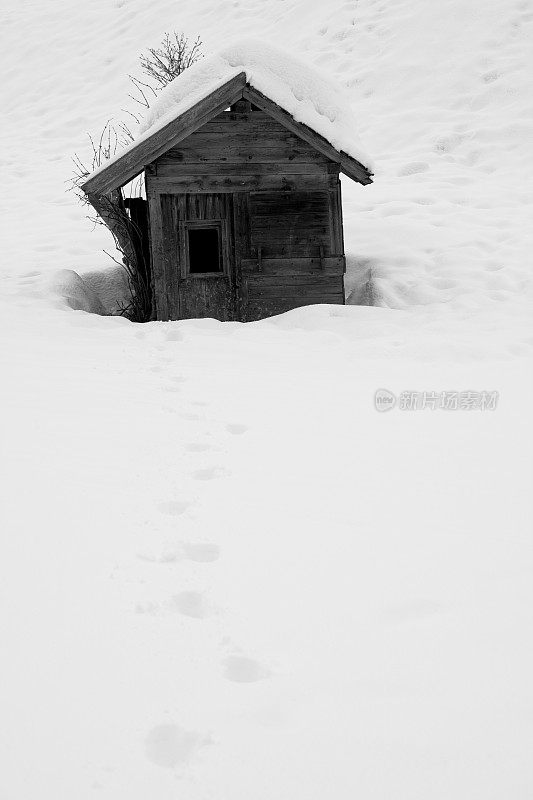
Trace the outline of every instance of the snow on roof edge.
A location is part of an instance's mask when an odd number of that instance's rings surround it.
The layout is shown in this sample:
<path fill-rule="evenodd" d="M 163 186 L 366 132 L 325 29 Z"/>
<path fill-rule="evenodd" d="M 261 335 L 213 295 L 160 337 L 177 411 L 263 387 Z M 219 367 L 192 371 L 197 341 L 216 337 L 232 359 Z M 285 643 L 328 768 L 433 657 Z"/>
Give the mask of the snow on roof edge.
<path fill-rule="evenodd" d="M 329 79 L 322 76 L 315 68 L 277 48 L 258 40 L 246 39 L 228 45 L 215 54 L 201 59 L 164 87 L 139 126 L 138 135 L 132 143 L 117 153 L 86 178 L 86 183 L 99 174 L 125 154 L 130 151 L 237 75 L 244 72 L 249 84 L 285 110 L 297 121 L 306 125 L 324 138 L 334 147 L 355 159 L 373 173 L 374 167 L 372 160 L 365 152 L 359 140 L 355 116 L 347 93 Z"/>

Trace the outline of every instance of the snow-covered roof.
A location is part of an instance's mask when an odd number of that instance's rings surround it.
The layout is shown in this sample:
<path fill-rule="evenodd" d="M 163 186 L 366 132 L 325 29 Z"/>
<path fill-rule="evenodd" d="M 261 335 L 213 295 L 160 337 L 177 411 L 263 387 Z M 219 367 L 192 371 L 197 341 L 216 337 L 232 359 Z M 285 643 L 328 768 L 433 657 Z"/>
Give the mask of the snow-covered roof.
<path fill-rule="evenodd" d="M 370 175 L 374 166 L 358 140 L 356 119 L 346 92 L 311 66 L 279 49 L 253 39 L 236 41 L 213 55 L 197 62 L 168 84 L 160 93 L 140 125 L 137 137 L 129 146 L 107 161 L 87 179 L 84 188 L 93 192 L 93 180 L 122 159 L 144 143 L 237 77 L 244 76 L 246 85 L 256 90 L 286 112 L 294 120 L 319 135 L 341 155 L 346 155 L 364 167 Z"/>

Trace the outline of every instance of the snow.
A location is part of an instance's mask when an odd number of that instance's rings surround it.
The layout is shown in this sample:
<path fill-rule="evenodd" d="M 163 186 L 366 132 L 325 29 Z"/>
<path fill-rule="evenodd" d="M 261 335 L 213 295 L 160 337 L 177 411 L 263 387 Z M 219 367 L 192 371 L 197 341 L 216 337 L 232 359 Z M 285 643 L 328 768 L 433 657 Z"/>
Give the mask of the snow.
<path fill-rule="evenodd" d="M 337 149 L 353 157 L 373 172 L 375 167 L 358 140 L 356 115 L 351 107 L 349 95 L 332 81 L 324 78 L 318 70 L 278 48 L 259 40 L 244 39 L 227 46 L 214 55 L 198 61 L 164 88 L 145 115 L 139 126 L 134 142 L 120 150 L 91 174 L 92 178 L 119 158 L 191 108 L 240 73 L 245 72 L 248 83 L 293 116 L 296 121 L 303 123 L 321 135 Z"/>
<path fill-rule="evenodd" d="M 296 121 L 303 123 L 321 135 L 338 150 L 342 150 L 372 170 L 372 162 L 359 143 L 357 137 L 357 121 L 347 92 L 330 80 L 326 79 L 316 68 L 261 40 L 245 39 L 233 43 L 215 54 L 198 62 L 163 89 L 141 124 L 140 134 L 150 135 L 207 96 L 224 83 L 240 73 L 245 71 L 248 83 L 291 114 Z"/>
<path fill-rule="evenodd" d="M 428 2 L 281 0 L 183 0 L 179 9 L 164 0 L 94 0 L 73 10 L 67 1 L 9 3 L 4 24 L 2 251 L 1 337 L 3 486 L 0 598 L 3 652 L 0 667 L 2 794 L 11 800 L 42 798 L 258 798 L 445 800 L 530 800 L 533 790 L 531 459 L 531 195 L 533 107 L 529 84 L 533 9 L 529 0 Z M 84 132 L 121 113 L 139 54 L 173 28 L 203 36 L 207 53 L 217 52 L 221 41 L 255 32 L 305 59 L 350 94 L 361 136 L 379 163 L 379 179 L 370 187 L 343 182 L 348 287 L 353 302 L 372 295 L 381 306 L 314 306 L 249 325 L 206 320 L 140 325 L 82 310 L 108 311 L 124 296 L 124 282 L 101 249 L 113 252 L 109 236 L 91 225 L 65 186 L 71 153 L 82 149 Z M 392 391 L 497 390 L 496 411 L 374 411 L 373 395 L 379 388 Z"/>

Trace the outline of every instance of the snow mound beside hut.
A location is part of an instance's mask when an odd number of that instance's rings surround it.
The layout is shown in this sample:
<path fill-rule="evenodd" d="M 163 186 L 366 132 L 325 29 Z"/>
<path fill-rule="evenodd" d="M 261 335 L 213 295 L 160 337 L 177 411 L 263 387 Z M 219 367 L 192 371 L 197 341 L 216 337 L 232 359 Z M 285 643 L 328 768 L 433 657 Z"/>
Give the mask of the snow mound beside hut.
<path fill-rule="evenodd" d="M 255 39 L 244 39 L 232 43 L 215 54 L 196 63 L 168 84 L 151 107 L 141 124 L 137 141 L 146 138 L 175 118 L 179 116 L 239 73 L 245 72 L 248 83 L 292 115 L 295 120 L 306 125 L 322 136 L 337 149 L 346 152 L 373 172 L 373 164 L 361 145 L 357 133 L 357 122 L 347 94 L 334 82 L 323 77 L 315 68 L 277 48 Z"/>

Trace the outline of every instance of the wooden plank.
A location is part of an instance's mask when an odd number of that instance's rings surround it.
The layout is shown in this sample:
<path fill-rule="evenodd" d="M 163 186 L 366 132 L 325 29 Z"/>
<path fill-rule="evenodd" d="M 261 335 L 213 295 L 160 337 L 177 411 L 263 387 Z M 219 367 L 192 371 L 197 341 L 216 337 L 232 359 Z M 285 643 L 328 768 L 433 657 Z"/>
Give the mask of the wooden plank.
<path fill-rule="evenodd" d="M 156 318 L 164 321 L 169 319 L 168 301 L 166 292 L 167 285 L 164 267 L 164 261 L 163 232 L 162 223 L 161 204 L 159 196 L 153 196 L 148 198 L 151 251 L 151 258 L 153 273 L 154 297 L 154 303 Z"/>
<path fill-rule="evenodd" d="M 326 255 L 330 255 L 330 230 L 329 199 L 326 191 L 296 191 L 286 195 L 276 192 L 252 193 L 250 201 L 251 225 L 251 242 L 255 248 L 261 247 L 265 258 L 287 257 L 318 257 L 322 246 Z"/>
<path fill-rule="evenodd" d="M 253 110 L 244 113 L 226 110 L 211 119 L 209 124 L 226 124 L 231 125 L 237 121 L 239 122 L 254 122 L 272 125 L 272 126 L 281 127 L 270 115 L 260 110 Z"/>
<path fill-rule="evenodd" d="M 339 179 L 336 190 L 330 192 L 330 198 L 332 214 L 332 223 L 333 227 L 332 236 L 333 240 L 332 245 L 334 253 L 341 253 L 344 255 L 344 243 L 343 218 L 341 188 L 341 183 Z M 343 281 L 342 289 L 343 291 L 343 303 L 345 303 L 345 286 Z"/>
<path fill-rule="evenodd" d="M 234 242 L 235 286 L 235 315 L 237 320 L 243 321 L 245 312 L 244 308 L 246 300 L 244 290 L 242 271 L 242 265 L 246 257 L 249 253 L 249 227 L 248 204 L 248 196 L 243 193 L 235 193 L 233 196 L 233 218 Z"/>
<path fill-rule="evenodd" d="M 243 117 L 224 122 L 217 121 L 219 118 L 212 119 L 200 128 L 195 134 L 199 136 L 216 136 L 217 138 L 224 137 L 230 139 L 234 137 L 242 138 L 245 136 L 258 135 L 272 141 L 285 141 L 290 139 L 294 139 L 301 142 L 306 148 L 310 147 L 307 143 L 300 140 L 290 131 L 267 115 L 262 115 L 261 119 L 247 118 Z"/>
<path fill-rule="evenodd" d="M 352 179 L 365 185 L 371 183 L 371 174 L 367 168 L 355 159 L 342 151 L 338 151 L 326 139 L 306 125 L 297 121 L 286 111 L 253 87 L 247 84 L 243 92 L 243 97 L 267 113 L 328 158 L 339 163 L 342 172 Z"/>
<path fill-rule="evenodd" d="M 180 176 L 155 178 L 152 191 L 156 193 L 217 193 L 245 191 L 243 192 L 279 191 L 289 193 L 295 191 L 326 191 L 336 184 L 335 176 L 328 175 L 317 175 L 313 176 L 288 173 L 273 174 L 269 175 L 218 175 L 218 174 L 199 176 L 193 174 Z"/>
<path fill-rule="evenodd" d="M 169 318 L 176 319 L 178 314 L 178 300 L 180 273 L 179 267 L 181 260 L 179 252 L 180 244 L 178 238 L 179 198 L 171 195 L 162 195 L 160 199 L 161 203 L 164 246 L 163 260 L 165 277 L 167 286 L 166 290 Z"/>
<path fill-rule="evenodd" d="M 313 290 L 304 288 L 297 291 L 268 289 L 261 289 L 253 285 L 248 284 L 248 302 L 255 300 L 274 300 L 299 301 L 305 300 L 310 303 L 343 303 L 343 292 L 334 289 L 328 290 Z"/>
<path fill-rule="evenodd" d="M 323 267 L 320 258 L 305 257 L 301 258 L 262 258 L 262 276 L 291 275 L 297 276 L 306 274 L 311 275 L 343 275 L 345 271 L 345 260 L 344 256 L 325 257 Z M 243 275 L 256 274 L 257 270 L 257 259 L 248 259 L 242 258 L 241 263 Z"/>
<path fill-rule="evenodd" d="M 234 164 L 215 162 L 190 164 L 182 162 L 158 160 L 157 165 L 157 177 L 203 176 L 208 175 L 239 177 L 243 176 L 258 175 L 300 174 L 308 176 L 319 176 L 326 177 L 331 174 L 328 163 L 298 162 L 277 162 L 267 163 L 255 162 Z"/>
<path fill-rule="evenodd" d="M 199 318 L 211 317 L 223 321 L 233 320 L 234 316 L 232 295 L 227 276 L 210 279 L 193 278 L 180 282 L 180 319 Z"/>
<path fill-rule="evenodd" d="M 314 192 L 302 192 L 289 195 L 281 195 L 276 192 L 255 193 L 251 196 L 252 206 L 252 214 L 257 217 L 268 216 L 274 213 L 299 216 L 303 214 L 309 215 L 319 213 L 326 221 L 329 215 L 328 198 L 327 193 L 321 189 Z"/>
<path fill-rule="evenodd" d="M 254 291 L 277 292 L 281 294 L 286 292 L 293 293 L 297 293 L 300 291 L 326 291 L 342 292 L 342 286 L 343 280 L 342 276 L 325 276 L 303 275 L 292 276 L 282 275 L 264 277 L 255 273 L 253 276 L 246 276 L 250 288 L 254 287 Z"/>
<path fill-rule="evenodd" d="M 334 302 L 343 301 L 343 276 L 313 276 L 309 275 L 289 276 L 265 276 L 256 274 L 252 277 L 246 276 L 248 295 L 250 300 L 257 298 L 282 299 L 305 299 L 316 302 Z"/>
<path fill-rule="evenodd" d="M 147 138 L 133 146 L 93 177 L 89 178 L 82 186 L 84 192 L 105 193 L 117 187 L 122 186 L 141 172 L 146 164 L 150 163 L 168 149 L 187 137 L 226 107 L 241 97 L 243 89 L 246 84 L 246 73 L 242 72 L 225 83 L 206 98 L 201 100 L 177 118 L 168 123 Z"/>
<path fill-rule="evenodd" d="M 220 135 L 214 136 L 195 135 L 186 140 L 177 148 L 173 148 L 162 154 L 157 164 L 162 163 L 180 162 L 187 163 L 277 163 L 306 162 L 331 163 L 320 153 L 313 150 L 293 136 L 280 136 L 277 140 L 271 139 L 263 139 L 260 131 L 248 135 L 236 136 L 229 139 L 221 139 Z"/>

